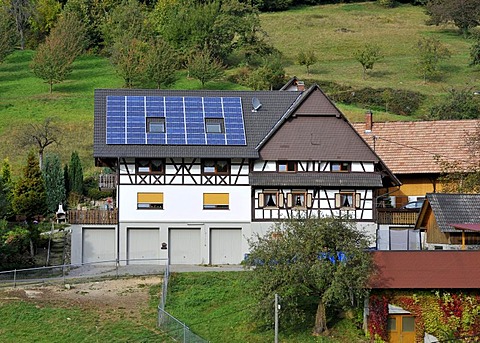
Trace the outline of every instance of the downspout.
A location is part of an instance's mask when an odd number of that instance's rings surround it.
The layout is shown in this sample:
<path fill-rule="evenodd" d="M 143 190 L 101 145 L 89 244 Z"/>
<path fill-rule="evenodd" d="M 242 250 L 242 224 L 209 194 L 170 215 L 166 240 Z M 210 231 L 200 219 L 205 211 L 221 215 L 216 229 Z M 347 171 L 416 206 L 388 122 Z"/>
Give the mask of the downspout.
<path fill-rule="evenodd" d="M 120 159 L 118 156 L 117 159 L 116 177 L 117 183 L 116 188 L 117 192 L 116 196 L 117 214 L 117 251 L 116 262 L 117 268 L 118 268 L 120 260 L 120 201 L 119 203 L 120 195 Z"/>

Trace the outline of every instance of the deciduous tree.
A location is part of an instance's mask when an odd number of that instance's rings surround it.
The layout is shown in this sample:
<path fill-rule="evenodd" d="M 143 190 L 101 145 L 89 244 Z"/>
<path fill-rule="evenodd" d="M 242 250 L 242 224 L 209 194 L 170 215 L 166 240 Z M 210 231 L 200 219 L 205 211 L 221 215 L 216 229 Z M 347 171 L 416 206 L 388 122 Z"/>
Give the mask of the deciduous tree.
<path fill-rule="evenodd" d="M 20 48 L 23 50 L 25 47 L 25 41 L 26 31 L 29 25 L 29 21 L 35 10 L 34 4 L 32 0 L 8 0 L 7 5 L 9 6 L 9 10 L 15 21 L 15 26 L 20 38 Z"/>
<path fill-rule="evenodd" d="M 42 170 L 43 166 L 43 158 L 45 150 L 50 145 L 60 143 L 61 132 L 57 124 L 57 119 L 53 117 L 47 117 L 42 123 L 31 123 L 22 128 L 18 131 L 17 144 L 21 147 L 26 147 L 33 146 L 38 153 L 39 166 Z"/>
<path fill-rule="evenodd" d="M 432 37 L 427 37 L 419 40 L 416 45 L 417 53 L 417 61 L 416 65 L 418 70 L 424 79 L 424 83 L 428 79 L 438 75 L 439 69 L 439 64 L 441 60 L 445 59 L 450 57 L 451 53 L 439 40 Z"/>
<path fill-rule="evenodd" d="M 355 59 L 362 65 L 363 73 L 363 79 L 365 79 L 368 70 L 372 70 L 376 62 L 380 61 L 383 57 L 380 48 L 376 45 L 370 44 L 366 44 L 362 49 L 358 49 L 354 54 Z"/>
<path fill-rule="evenodd" d="M 117 73 L 124 79 L 124 86 L 130 88 L 146 79 L 146 66 L 147 52 L 149 48 L 147 43 L 137 38 L 133 38 L 126 34 L 116 41 L 110 49 L 111 54 L 110 59 L 115 68 Z"/>
<path fill-rule="evenodd" d="M 371 257 L 367 250 L 369 244 L 368 237 L 354 227 L 354 223 L 344 218 L 325 217 L 319 218 L 300 218 L 277 223 L 265 236 L 257 236 L 252 242 L 247 264 L 255 267 L 251 273 L 256 287 L 251 291 L 259 303 L 257 315 L 267 325 L 272 325 L 272 307 L 271 300 L 276 292 L 282 300 L 281 322 L 294 327 L 300 318 L 304 318 L 310 307 L 315 304 L 317 308 L 315 318 L 314 334 L 322 334 L 328 332 L 327 321 L 327 310 L 351 308 L 360 305 L 367 292 L 367 283 L 373 268 Z"/>
<path fill-rule="evenodd" d="M 464 36 L 468 35 L 470 29 L 474 28 L 480 24 L 480 0 L 429 0 L 426 4 L 426 11 L 430 18 L 427 22 L 429 24 L 438 25 L 452 22 L 460 29 Z"/>
<path fill-rule="evenodd" d="M 222 64 L 219 60 L 215 58 L 207 48 L 203 48 L 203 49 L 199 51 L 192 54 L 188 60 L 187 65 L 188 71 L 190 76 L 201 81 L 202 87 L 204 87 L 205 83 L 212 80 L 216 79 L 220 77 L 224 74 L 224 68 Z"/>
<path fill-rule="evenodd" d="M 159 37 L 150 41 L 150 48 L 149 48 L 146 55 L 146 75 L 149 80 L 154 82 L 159 90 L 162 86 L 166 87 L 174 83 L 176 79 L 175 73 L 179 64 L 179 58 L 174 49 L 166 42 L 161 38 Z"/>
<path fill-rule="evenodd" d="M 1 205 L 2 209 L 2 214 L 0 217 L 10 218 L 14 216 L 14 213 L 12 205 L 15 185 L 12 179 L 10 163 L 8 159 L 4 159 L 2 165 L 0 176 L 2 185 L 4 200 L 3 205 Z"/>
<path fill-rule="evenodd" d="M 306 67 L 307 73 L 309 76 L 310 72 L 310 67 L 315 64 L 318 60 L 317 56 L 313 50 L 303 51 L 303 50 L 298 53 L 297 58 L 297 63 Z"/>
<path fill-rule="evenodd" d="M 457 89 L 453 88 L 448 90 L 447 96 L 441 100 L 437 101 L 430 109 L 429 118 L 436 120 L 451 120 L 472 119 L 476 119 L 480 118 L 480 98 L 475 94 L 471 88 Z"/>
<path fill-rule="evenodd" d="M 78 55 L 82 53 L 86 45 L 86 33 L 84 25 L 75 15 L 67 13 L 60 18 L 57 24 L 44 43 L 39 46 L 31 64 L 31 68 L 36 76 L 46 81 L 50 86 L 50 93 L 53 91 L 53 84 L 61 82 L 72 72 L 72 64 Z"/>

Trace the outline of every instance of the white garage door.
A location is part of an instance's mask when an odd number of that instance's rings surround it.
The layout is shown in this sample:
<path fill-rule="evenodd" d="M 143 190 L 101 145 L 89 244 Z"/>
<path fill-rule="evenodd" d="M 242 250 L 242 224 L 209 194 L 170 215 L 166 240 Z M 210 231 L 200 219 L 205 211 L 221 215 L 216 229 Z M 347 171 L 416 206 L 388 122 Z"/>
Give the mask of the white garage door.
<path fill-rule="evenodd" d="M 82 262 L 85 263 L 101 262 L 106 261 L 114 261 L 116 256 L 115 251 L 115 228 L 83 228 L 82 251 Z M 108 262 L 112 264 L 116 262 Z"/>
<path fill-rule="evenodd" d="M 211 264 L 239 264 L 242 260 L 242 253 L 241 249 L 242 237 L 242 229 L 219 229 L 213 228 L 210 230 Z"/>
<path fill-rule="evenodd" d="M 170 264 L 201 264 L 200 243 L 200 229 L 176 229 L 169 229 L 169 243 L 168 248 L 169 250 Z"/>
<path fill-rule="evenodd" d="M 128 264 L 157 264 L 161 261 L 158 261 L 160 255 L 159 253 L 160 247 L 159 228 L 148 229 L 142 228 L 128 228 L 127 235 L 128 244 L 127 248 Z"/>

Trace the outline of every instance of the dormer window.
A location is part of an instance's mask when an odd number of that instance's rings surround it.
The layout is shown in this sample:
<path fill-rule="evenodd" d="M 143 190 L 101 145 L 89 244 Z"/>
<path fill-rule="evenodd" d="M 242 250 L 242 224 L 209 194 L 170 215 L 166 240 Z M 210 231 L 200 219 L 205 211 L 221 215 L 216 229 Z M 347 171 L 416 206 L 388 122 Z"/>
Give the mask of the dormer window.
<path fill-rule="evenodd" d="M 330 170 L 333 172 L 349 172 L 351 169 L 351 163 L 349 162 L 331 162 L 330 165 Z"/>
<path fill-rule="evenodd" d="M 211 118 L 206 118 L 205 121 L 205 127 L 206 133 L 224 133 L 224 126 L 223 119 Z"/>
<path fill-rule="evenodd" d="M 147 132 L 150 133 L 165 133 L 165 118 L 147 118 Z"/>
<path fill-rule="evenodd" d="M 297 162 L 291 161 L 278 161 L 277 164 L 277 171 L 280 172 L 296 172 L 297 170 Z"/>

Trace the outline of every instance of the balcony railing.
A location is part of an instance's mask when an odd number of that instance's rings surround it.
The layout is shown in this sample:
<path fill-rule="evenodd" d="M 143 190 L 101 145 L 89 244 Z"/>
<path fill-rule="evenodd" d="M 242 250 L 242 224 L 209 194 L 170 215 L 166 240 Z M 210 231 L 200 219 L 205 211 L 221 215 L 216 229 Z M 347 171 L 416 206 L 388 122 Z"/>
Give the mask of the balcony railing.
<path fill-rule="evenodd" d="M 68 223 L 73 224 L 117 224 L 118 212 L 117 208 L 112 210 L 71 210 L 67 211 L 67 219 Z"/>
<path fill-rule="evenodd" d="M 100 173 L 98 183 L 99 181 L 99 188 L 103 190 L 111 190 L 116 188 L 116 174 L 101 174 Z"/>
<path fill-rule="evenodd" d="M 409 225 L 413 225 L 416 223 L 418 212 L 413 210 L 404 210 L 393 208 L 377 208 L 377 224 L 386 224 Z"/>

